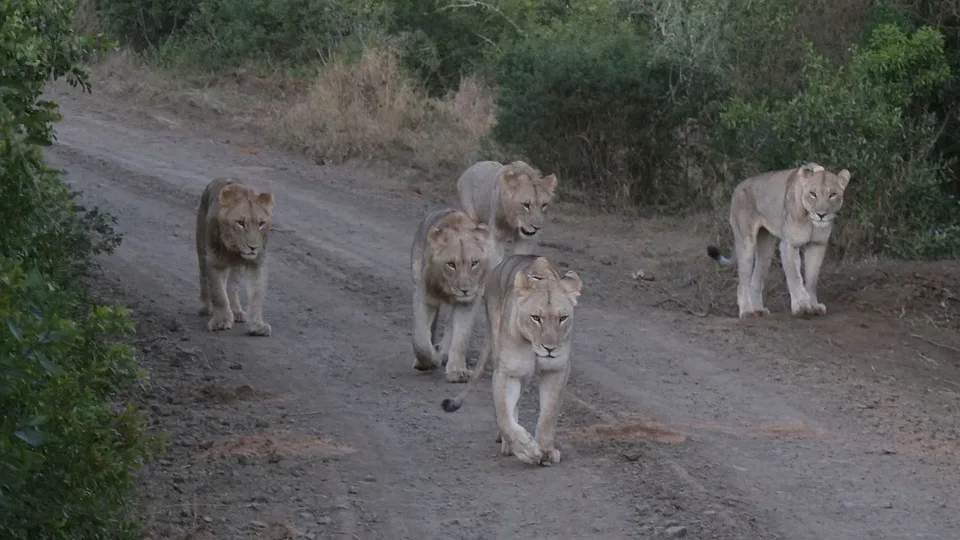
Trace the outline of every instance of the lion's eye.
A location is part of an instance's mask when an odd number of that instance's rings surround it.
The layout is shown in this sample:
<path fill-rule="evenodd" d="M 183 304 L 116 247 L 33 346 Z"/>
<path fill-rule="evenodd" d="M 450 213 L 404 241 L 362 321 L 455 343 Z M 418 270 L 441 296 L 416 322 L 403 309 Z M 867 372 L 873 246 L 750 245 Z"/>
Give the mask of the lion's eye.
<path fill-rule="evenodd" d="M 240 228 L 243 229 L 245 228 L 245 224 L 243 220 L 238 220 L 234 223 Z"/>
<path fill-rule="evenodd" d="M 448 268 L 455 269 L 456 267 L 456 263 L 454 262 L 447 262 L 446 264 Z"/>
<path fill-rule="evenodd" d="M 542 210 L 546 210 L 548 206 L 548 204 L 543 204 L 542 206 Z"/>
<path fill-rule="evenodd" d="M 812 192 L 809 193 L 809 194 L 812 199 L 817 199 L 817 197 L 816 193 Z"/>
<path fill-rule="evenodd" d="M 837 193 L 831 193 L 829 196 L 830 199 L 835 199 L 837 197 Z"/>
<path fill-rule="evenodd" d="M 479 262 L 480 261 L 475 260 L 471 262 L 471 268 L 475 268 L 478 266 Z"/>
<path fill-rule="evenodd" d="M 559 317 L 559 322 L 561 323 L 565 322 L 568 318 L 567 314 Z"/>
<path fill-rule="evenodd" d="M 541 317 L 540 317 L 536 315 L 531 315 L 531 319 L 538 324 L 542 323 L 541 322 Z"/>
<path fill-rule="evenodd" d="M 262 220 L 260 221 L 259 222 L 259 227 L 262 228 L 265 226 L 266 222 Z"/>
<path fill-rule="evenodd" d="M 529 210 L 531 205 L 527 202 L 523 202 L 525 203 L 522 203 L 522 207 L 527 210 Z"/>

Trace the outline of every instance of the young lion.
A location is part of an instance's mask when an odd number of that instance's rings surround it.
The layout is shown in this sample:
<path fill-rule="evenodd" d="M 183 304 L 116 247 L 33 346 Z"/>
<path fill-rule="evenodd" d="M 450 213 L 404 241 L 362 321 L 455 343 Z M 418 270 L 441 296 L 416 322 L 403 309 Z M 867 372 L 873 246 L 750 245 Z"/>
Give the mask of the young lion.
<path fill-rule="evenodd" d="M 555 173 L 542 177 L 538 171 L 523 161 L 515 161 L 506 165 L 493 161 L 482 161 L 471 166 L 458 178 L 457 187 L 461 206 L 468 215 L 481 222 L 488 223 L 493 231 L 498 260 L 504 258 L 505 242 L 511 238 L 515 241 L 514 254 L 530 254 L 533 250 L 535 237 L 545 223 L 545 212 L 556 196 L 557 180 Z"/>
<path fill-rule="evenodd" d="M 436 369 L 438 357 L 446 367 L 446 379 L 452 383 L 467 382 L 470 373 L 466 365 L 466 352 L 479 299 L 483 292 L 484 279 L 489 272 L 494 249 L 489 228 L 484 224 L 478 223 L 462 211 L 446 208 L 431 212 L 421 221 L 416 231 L 411 251 L 411 263 L 414 282 L 414 320 L 413 343 L 415 359 L 414 368 L 423 371 Z M 452 307 L 451 327 L 445 332 L 439 353 L 435 349 L 439 310 L 444 304 Z"/>
<path fill-rule="evenodd" d="M 250 317 L 247 334 L 259 336 L 270 336 L 272 327 L 263 320 L 262 309 L 267 283 L 266 252 L 274 205 L 274 196 L 268 192 L 261 193 L 231 178 L 218 178 L 211 181 L 203 191 L 197 213 L 196 242 L 200 280 L 200 316 L 212 315 L 207 326 L 210 331 L 228 330 L 236 322 L 246 322 L 247 314 L 241 307 L 237 277 L 246 273 L 249 280 Z M 228 281 L 231 289 L 228 296 Z"/>
<path fill-rule="evenodd" d="M 487 277 L 484 296 L 488 325 L 488 338 L 479 362 L 470 380 L 470 385 L 454 398 L 447 398 L 441 404 L 446 413 L 458 410 L 466 397 L 475 388 L 490 355 L 494 357 L 493 394 L 502 455 L 513 454 L 524 463 L 550 465 L 560 462 L 560 453 L 554 443 L 556 423 L 571 366 L 569 357 L 574 327 L 574 307 L 582 290 L 582 282 L 576 271 L 563 272 L 547 259 L 540 256 L 515 254 L 506 258 Z M 518 402 L 523 386 L 535 373 L 539 374 L 540 409 L 535 436 L 531 436 L 519 423 Z"/>
<path fill-rule="evenodd" d="M 835 174 L 810 161 L 801 168 L 768 172 L 746 179 L 735 188 L 731 200 L 730 223 L 733 230 L 739 281 L 737 294 L 740 318 L 770 314 L 763 304 L 763 287 L 779 237 L 781 258 L 791 299 L 791 310 L 794 315 L 825 315 L 826 307 L 817 300 L 816 286 L 834 221 L 843 204 L 843 195 L 851 174 L 845 169 Z M 707 255 L 723 265 L 735 264 L 714 246 L 707 246 Z M 801 276 L 801 249 L 804 269 Z"/>

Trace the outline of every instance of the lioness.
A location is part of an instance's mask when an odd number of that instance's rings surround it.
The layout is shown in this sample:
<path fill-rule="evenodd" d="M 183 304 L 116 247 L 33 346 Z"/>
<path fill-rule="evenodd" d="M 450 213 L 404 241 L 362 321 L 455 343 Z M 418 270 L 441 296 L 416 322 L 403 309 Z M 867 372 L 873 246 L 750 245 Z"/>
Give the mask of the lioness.
<path fill-rule="evenodd" d="M 474 164 L 464 171 L 457 181 L 458 196 L 463 210 L 474 219 L 489 224 L 494 233 L 494 239 L 497 251 L 498 261 L 503 258 L 505 251 L 505 242 L 511 239 L 515 241 L 514 254 L 529 254 L 533 251 L 534 239 L 545 223 L 545 212 L 556 196 L 557 179 L 554 173 L 544 177 L 535 169 L 523 161 L 515 161 L 505 165 L 495 161 L 483 161 Z"/>
<path fill-rule="evenodd" d="M 731 198 L 730 223 L 733 231 L 739 282 L 737 293 L 740 318 L 770 314 L 763 304 L 764 283 L 779 237 L 781 258 L 791 299 L 791 310 L 794 315 L 825 315 L 826 307 L 817 300 L 816 286 L 835 219 L 843 204 L 843 195 L 851 174 L 845 169 L 835 174 L 811 161 L 799 168 L 762 173 L 744 180 L 735 189 Z M 707 254 L 722 265 L 735 264 L 714 246 L 707 246 Z M 801 275 L 801 249 L 803 253 L 803 275 Z"/>
<path fill-rule="evenodd" d="M 582 281 L 575 271 L 561 272 L 552 262 L 542 256 L 514 254 L 504 259 L 487 277 L 484 296 L 488 325 L 488 336 L 483 352 L 471 378 L 470 385 L 454 398 L 447 398 L 441 404 L 446 413 L 458 410 L 466 397 L 475 388 L 490 355 L 494 357 L 493 394 L 502 455 L 513 455 L 525 463 L 550 465 L 560 462 L 560 452 L 554 444 L 556 423 L 571 366 L 569 357 L 574 325 L 574 308 L 582 289 Z M 523 386 L 535 373 L 539 374 L 540 407 L 535 437 L 531 436 L 519 423 L 518 401 Z"/>
<path fill-rule="evenodd" d="M 413 302 L 414 312 L 413 348 L 415 357 L 414 368 L 423 371 L 436 369 L 438 362 L 446 365 L 445 379 L 453 383 L 467 382 L 470 373 L 466 365 L 466 352 L 479 299 L 483 292 L 484 281 L 492 266 L 491 262 L 494 252 L 490 231 L 486 225 L 475 221 L 462 211 L 447 208 L 431 212 L 421 221 L 415 233 L 411 251 L 411 263 L 415 289 Z M 439 354 L 435 349 L 438 316 L 441 305 L 448 305 L 452 307 L 451 327 L 445 331 Z"/>
<path fill-rule="evenodd" d="M 207 324 L 209 331 L 228 330 L 236 322 L 246 322 L 247 316 L 240 304 L 238 277 L 245 275 L 249 281 L 250 317 L 247 334 L 259 336 L 270 336 L 272 327 L 263 320 L 262 310 L 267 283 L 266 252 L 274 205 L 274 196 L 268 192 L 261 193 L 231 178 L 217 178 L 208 183 L 201 196 L 196 223 L 196 243 L 200 281 L 200 316 L 212 315 Z M 231 288 L 228 296 L 228 280 Z"/>

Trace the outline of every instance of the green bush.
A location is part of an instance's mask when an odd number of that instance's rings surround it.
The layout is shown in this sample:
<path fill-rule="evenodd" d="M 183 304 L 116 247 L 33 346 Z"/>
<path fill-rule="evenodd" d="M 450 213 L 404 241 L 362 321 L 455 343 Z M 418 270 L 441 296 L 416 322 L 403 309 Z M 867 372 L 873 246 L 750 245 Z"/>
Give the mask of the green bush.
<path fill-rule="evenodd" d="M 45 166 L 40 148 L 52 142 L 52 122 L 59 119 L 57 104 L 39 99 L 47 82 L 67 75 L 68 81 L 89 90 L 86 75 L 79 63 L 109 45 L 97 36 L 75 39 L 70 30 L 75 4 L 40 0 L 0 1 L 0 149 L 0 214 L 7 218 L 4 234 L 0 236 L 0 411 L 0 537 L 14 539 L 135 538 L 135 528 L 124 511 L 135 470 L 147 453 L 143 418 L 120 402 L 142 376 L 130 348 L 117 342 L 130 334 L 133 324 L 126 311 L 110 307 L 92 307 L 83 281 L 97 252 L 110 252 L 119 241 L 109 216 L 82 208 L 59 174 Z"/>
<path fill-rule="evenodd" d="M 687 180 L 681 160 L 688 123 L 709 117 L 707 107 L 725 94 L 716 72 L 705 71 L 668 57 L 656 55 L 649 38 L 624 22 L 594 20 L 595 28 L 579 19 L 553 29 L 518 40 L 502 57 L 497 82 L 499 116 L 492 136 L 510 152 L 528 156 L 537 167 L 558 171 L 565 185 L 588 191 L 605 200 L 653 205 L 676 204 L 701 187 Z"/>
<path fill-rule="evenodd" d="M 94 4 L 95 10 L 100 13 L 104 28 L 110 35 L 118 39 L 123 43 L 140 51 L 161 46 L 172 36 L 185 26 L 197 9 L 198 3 L 194 0 L 80 0 Z"/>
<path fill-rule="evenodd" d="M 854 49 L 850 63 L 836 68 L 808 47 L 804 85 L 788 100 L 731 101 L 722 114 L 718 143 L 735 161 L 733 182 L 743 178 L 750 169 L 770 170 L 788 167 L 812 160 L 831 167 L 848 168 L 854 175 L 847 193 L 844 214 L 854 227 L 843 226 L 840 247 L 870 253 L 886 252 L 901 257 L 954 257 L 960 254 L 960 236 L 956 236 L 960 215 L 957 199 L 942 189 L 948 180 L 941 162 L 929 153 L 938 133 L 935 118 L 919 107 L 950 80 L 941 34 L 932 28 L 922 28 L 909 36 L 893 25 L 876 26 L 866 47 Z"/>
<path fill-rule="evenodd" d="M 125 309 L 112 307 L 94 307 L 80 314 L 76 296 L 52 285 L 45 275 L 35 270 L 25 271 L 22 264 L 5 259 L 0 260 L 0 381 L 0 410 L 5 411 L 0 422 L 0 537 L 14 539 L 60 538 L 64 539 L 137 538 L 135 528 L 122 511 L 137 467 L 146 456 L 143 440 L 144 421 L 139 411 L 112 403 L 114 398 L 140 381 L 140 372 L 131 348 L 117 341 L 132 334 L 133 323 Z"/>

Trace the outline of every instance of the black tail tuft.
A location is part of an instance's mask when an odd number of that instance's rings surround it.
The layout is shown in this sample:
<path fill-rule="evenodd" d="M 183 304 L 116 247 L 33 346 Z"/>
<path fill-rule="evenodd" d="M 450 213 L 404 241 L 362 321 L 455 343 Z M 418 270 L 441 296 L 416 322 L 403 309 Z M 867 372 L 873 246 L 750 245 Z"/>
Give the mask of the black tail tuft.
<path fill-rule="evenodd" d="M 707 250 L 707 254 L 710 258 L 719 261 L 723 257 L 721 252 L 719 248 L 712 245 L 708 245 L 706 249 Z"/>
<path fill-rule="evenodd" d="M 456 398 L 445 398 L 441 404 L 442 409 L 447 413 L 451 413 L 456 411 L 460 408 L 462 404 L 460 400 Z"/>

